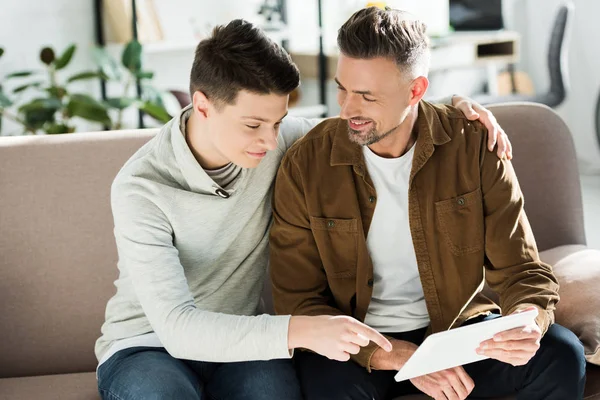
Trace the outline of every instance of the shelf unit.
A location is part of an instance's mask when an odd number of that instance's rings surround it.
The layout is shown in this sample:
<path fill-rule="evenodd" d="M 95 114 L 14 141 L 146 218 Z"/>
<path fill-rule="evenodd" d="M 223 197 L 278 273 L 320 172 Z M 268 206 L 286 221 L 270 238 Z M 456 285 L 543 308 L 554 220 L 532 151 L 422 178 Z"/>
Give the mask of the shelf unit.
<path fill-rule="evenodd" d="M 317 0 L 318 10 L 319 38 L 319 51 L 317 59 L 319 103 L 314 105 L 290 107 L 290 115 L 301 117 L 312 117 L 316 116 L 325 117 L 328 113 L 326 88 L 328 60 L 323 47 L 323 32 L 322 25 L 323 19 L 322 0 Z M 148 55 L 157 55 L 172 52 L 193 52 L 199 42 L 191 39 L 181 41 L 166 41 L 143 44 L 143 52 Z M 118 53 L 125 45 L 117 43 L 106 43 L 103 22 L 103 0 L 94 0 L 96 31 L 96 44 L 105 48 L 112 53 Z M 288 44 L 289 34 L 288 30 L 271 31 L 264 32 L 274 41 L 282 45 L 288 51 Z M 136 0 L 131 0 L 132 6 L 132 17 L 131 26 L 133 38 L 137 39 L 137 23 Z M 286 0 L 279 0 L 283 24 L 287 23 Z M 101 94 L 103 99 L 107 98 L 106 82 L 101 81 Z M 138 121 L 138 128 L 144 128 L 143 114 L 140 110 Z M 138 80 L 136 87 L 136 92 L 139 98 L 141 95 L 141 86 Z"/>

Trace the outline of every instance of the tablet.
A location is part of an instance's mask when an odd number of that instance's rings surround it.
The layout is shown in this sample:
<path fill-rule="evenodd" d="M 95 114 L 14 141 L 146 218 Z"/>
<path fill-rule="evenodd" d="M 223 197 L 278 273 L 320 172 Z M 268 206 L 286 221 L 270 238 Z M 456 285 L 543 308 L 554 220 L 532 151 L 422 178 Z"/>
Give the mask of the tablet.
<path fill-rule="evenodd" d="M 539 313 L 536 308 L 526 311 L 446 331 L 429 335 L 395 376 L 395 380 L 399 382 L 435 372 L 490 358 L 477 354 L 476 350 L 483 341 L 490 339 L 498 333 L 532 324 Z"/>

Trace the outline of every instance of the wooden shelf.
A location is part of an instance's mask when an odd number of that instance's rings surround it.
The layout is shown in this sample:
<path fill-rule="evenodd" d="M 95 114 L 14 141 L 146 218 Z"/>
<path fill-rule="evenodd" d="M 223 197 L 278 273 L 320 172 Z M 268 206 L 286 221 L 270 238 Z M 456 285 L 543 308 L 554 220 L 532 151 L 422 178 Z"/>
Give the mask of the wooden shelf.
<path fill-rule="evenodd" d="M 184 39 L 180 40 L 171 40 L 156 42 L 142 43 L 143 52 L 146 54 L 158 54 L 172 52 L 193 52 L 197 46 L 200 40 L 190 39 Z M 265 31 L 268 37 L 277 43 L 280 43 L 284 40 L 288 39 L 288 30 L 282 30 L 280 31 Z M 124 44 L 120 43 L 108 43 L 106 46 L 109 51 L 117 51 L 123 48 Z"/>

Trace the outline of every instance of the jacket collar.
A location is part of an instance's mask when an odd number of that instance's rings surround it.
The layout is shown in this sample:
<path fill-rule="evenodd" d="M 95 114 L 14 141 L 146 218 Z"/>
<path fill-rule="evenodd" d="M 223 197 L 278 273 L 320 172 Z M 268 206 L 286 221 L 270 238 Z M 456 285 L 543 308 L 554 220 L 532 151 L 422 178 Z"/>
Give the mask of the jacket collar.
<path fill-rule="evenodd" d="M 414 127 L 417 131 L 417 139 L 414 157 L 412 177 L 421 168 L 431 155 L 436 145 L 442 145 L 450 141 L 451 139 L 443 125 L 435 106 L 425 101 L 421 101 L 419 104 L 417 120 Z M 348 136 L 347 121 L 339 119 L 334 136 L 330 158 L 330 166 L 345 165 L 353 165 L 359 167 L 364 168 L 364 160 L 361 146 L 351 142 Z"/>

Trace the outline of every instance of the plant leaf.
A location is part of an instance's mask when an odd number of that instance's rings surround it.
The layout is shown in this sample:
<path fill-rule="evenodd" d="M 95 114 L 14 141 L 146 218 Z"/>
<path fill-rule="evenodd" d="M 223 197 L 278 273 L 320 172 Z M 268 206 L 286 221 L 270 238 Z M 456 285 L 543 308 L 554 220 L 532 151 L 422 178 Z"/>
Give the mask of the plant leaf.
<path fill-rule="evenodd" d="M 1 86 L 0 89 L 0 107 L 5 108 L 9 107 L 13 104 L 11 100 L 6 96 L 2 90 Z"/>
<path fill-rule="evenodd" d="M 58 99 L 50 98 L 39 98 L 33 100 L 29 103 L 23 105 L 19 108 L 19 112 L 21 112 L 27 125 L 36 129 L 40 129 L 45 123 L 53 123 L 55 120 L 55 113 L 62 107 L 62 103 Z"/>
<path fill-rule="evenodd" d="M 111 56 L 102 48 L 97 47 L 92 50 L 92 55 L 96 63 L 101 70 L 109 79 L 114 80 L 120 80 L 122 75 L 121 70 L 116 60 Z"/>
<path fill-rule="evenodd" d="M 74 132 L 74 128 L 68 125 L 60 123 L 48 123 L 43 126 L 44 131 L 48 134 L 57 134 L 70 133 Z"/>
<path fill-rule="evenodd" d="M 86 95 L 77 94 L 70 96 L 70 100 L 68 104 L 68 111 L 71 116 L 76 116 L 94 122 L 99 122 L 105 125 L 112 125 L 112 123 L 106 109 L 105 105 Z"/>
<path fill-rule="evenodd" d="M 18 71 L 20 72 L 15 72 L 7 75 L 5 78 L 5 79 L 18 78 L 27 77 L 32 75 L 33 73 L 34 75 L 34 71 Z"/>
<path fill-rule="evenodd" d="M 47 65 L 51 65 L 54 62 L 55 58 L 55 53 L 53 49 L 49 47 L 44 47 L 40 52 L 40 59 L 43 63 Z"/>
<path fill-rule="evenodd" d="M 24 112 L 34 110 L 51 110 L 56 111 L 62 107 L 61 101 L 55 98 L 37 98 L 28 103 L 25 104 L 19 107 L 19 112 Z"/>
<path fill-rule="evenodd" d="M 122 54 L 122 63 L 124 67 L 128 69 L 131 73 L 136 74 L 141 70 L 141 65 L 142 47 L 140 43 L 136 40 L 131 40 L 126 46 Z"/>
<path fill-rule="evenodd" d="M 98 79 L 106 80 L 109 78 L 101 71 L 86 71 L 88 72 L 84 72 L 76 74 L 70 77 L 68 80 L 69 84 L 71 82 L 82 80 L 93 79 L 97 78 Z"/>
<path fill-rule="evenodd" d="M 66 89 L 62 87 L 51 86 L 53 87 L 46 88 L 45 91 L 47 92 L 53 97 L 57 99 L 62 99 L 67 93 Z"/>
<path fill-rule="evenodd" d="M 72 58 L 76 49 L 76 45 L 72 44 L 73 45 L 70 45 L 56 61 L 55 64 L 56 69 L 58 70 L 62 69 L 68 65 Z"/>
<path fill-rule="evenodd" d="M 70 100 L 75 100 L 76 102 L 85 103 L 97 106 L 104 108 L 104 105 L 100 102 L 94 98 L 88 95 L 84 94 L 71 94 L 70 96 Z"/>
<path fill-rule="evenodd" d="M 22 92 L 31 87 L 39 87 L 41 86 L 43 82 L 33 82 L 35 83 L 31 83 L 23 85 L 22 85 L 12 90 L 14 94 Z"/>
<path fill-rule="evenodd" d="M 154 73 L 149 71 L 140 71 L 135 74 L 136 77 L 140 79 L 153 79 L 154 75 Z"/>
<path fill-rule="evenodd" d="M 160 122 L 165 123 L 171 120 L 171 117 L 163 106 L 147 101 L 138 103 L 138 108 Z"/>
<path fill-rule="evenodd" d="M 162 92 L 150 85 L 146 84 L 147 85 L 143 85 L 143 91 L 142 96 L 144 100 L 158 105 L 164 108 L 164 104 L 162 96 Z"/>
<path fill-rule="evenodd" d="M 136 98 L 108 98 L 105 102 L 105 103 L 108 107 L 113 108 L 120 110 L 122 110 L 130 106 L 136 102 Z"/>
<path fill-rule="evenodd" d="M 2 48 L 0 48 L 0 58 L 4 53 L 4 49 Z"/>

